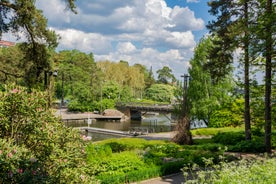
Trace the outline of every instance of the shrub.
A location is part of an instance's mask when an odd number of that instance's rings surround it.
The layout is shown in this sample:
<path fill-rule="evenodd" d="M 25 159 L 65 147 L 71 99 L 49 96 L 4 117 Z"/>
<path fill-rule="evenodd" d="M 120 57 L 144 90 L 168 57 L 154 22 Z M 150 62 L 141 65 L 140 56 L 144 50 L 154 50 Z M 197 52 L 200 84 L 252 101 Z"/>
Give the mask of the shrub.
<path fill-rule="evenodd" d="M 276 168 L 276 161 L 275 157 L 270 159 L 254 160 L 242 160 L 239 162 L 233 162 L 227 163 L 223 162 L 219 165 L 215 165 L 211 163 L 208 166 L 209 169 L 203 169 L 197 166 L 193 167 L 186 167 L 183 169 L 184 173 L 185 183 L 204 183 L 208 184 L 215 183 L 226 183 L 237 184 L 241 183 L 248 184 L 257 184 L 261 183 L 264 184 L 268 184 L 275 183 L 276 179 L 276 174 L 275 176 Z M 192 170 L 192 175 L 190 174 Z"/>
<path fill-rule="evenodd" d="M 9 180 L 6 181 L 5 179 L 10 177 L 8 172 L 5 171 L 10 168 L 14 173 L 14 169 L 26 168 L 34 169 L 30 166 L 26 167 L 27 161 L 30 157 L 39 165 L 40 171 L 35 171 L 36 175 L 41 171 L 44 177 L 40 177 L 40 183 L 46 182 L 55 183 L 64 183 L 73 182 L 78 183 L 83 182 L 92 181 L 92 177 L 85 170 L 85 162 L 86 154 L 84 153 L 85 143 L 81 138 L 79 132 L 70 128 L 66 128 L 53 114 L 49 107 L 48 97 L 44 92 L 33 91 L 30 93 L 24 88 L 12 85 L 5 87 L 5 91 L 0 92 L 0 138 L 3 143 L 1 146 L 3 146 L 5 142 L 9 145 L 8 148 L 16 148 L 16 150 L 20 150 L 17 158 L 15 153 L 14 162 L 5 161 L 6 165 L 0 165 L 1 170 L 4 170 L 3 175 L 4 179 L 3 183 L 9 183 Z M 19 183 L 24 180 L 25 175 L 17 175 L 15 183 Z M 25 156 L 20 156 L 21 154 Z"/>
<path fill-rule="evenodd" d="M 212 137 L 212 139 L 215 143 L 219 143 L 225 145 L 234 145 L 246 139 L 245 138 L 245 137 L 243 132 L 225 132 L 223 133 L 219 133 Z"/>
<path fill-rule="evenodd" d="M 167 175 L 177 173 L 179 173 L 185 164 L 187 164 L 187 162 L 183 160 L 177 160 L 179 161 L 170 162 L 166 163 L 161 166 L 161 171 L 162 175 Z"/>
<path fill-rule="evenodd" d="M 42 164 L 42 163 L 37 161 L 30 151 L 23 146 L 18 146 L 12 141 L 14 140 L 8 140 L 0 139 L 0 161 L 1 165 L 0 170 L 0 183 L 16 183 L 19 181 L 23 183 L 37 183 L 40 181 L 46 181 L 47 179 L 46 173 Z"/>
<path fill-rule="evenodd" d="M 95 144 L 102 145 L 106 145 L 110 147 L 113 153 L 126 151 L 128 150 L 132 150 L 144 148 L 144 145 L 147 144 L 147 141 L 143 139 L 135 138 L 121 138 L 119 139 L 112 139 L 104 140 L 100 142 L 99 142 Z"/>
<path fill-rule="evenodd" d="M 258 139 L 256 140 L 252 140 L 248 141 L 244 140 L 232 146 L 229 146 L 228 150 L 230 151 L 237 152 L 248 152 L 257 153 L 261 153 L 266 151 L 265 146 L 263 139 Z"/>
<path fill-rule="evenodd" d="M 143 168 L 142 168 L 138 170 L 131 171 L 127 173 L 118 172 L 113 174 L 105 173 L 100 175 L 96 177 L 102 184 L 111 184 L 109 183 L 116 184 L 127 183 L 140 181 L 143 180 L 159 176 L 163 175 L 162 174 L 159 167 L 151 166 L 153 167 Z"/>
<path fill-rule="evenodd" d="M 106 173 L 111 174 L 115 174 L 118 172 L 126 173 L 130 172 L 134 170 L 138 170 L 140 169 L 148 166 L 143 161 L 135 152 L 125 151 L 127 152 L 115 153 L 114 153 L 108 157 L 103 157 L 100 159 L 95 159 L 97 160 L 91 159 L 89 161 L 90 167 L 89 167 L 91 171 L 94 175 L 98 175 Z"/>
<path fill-rule="evenodd" d="M 156 140 L 147 141 L 147 140 L 140 138 L 119 138 L 115 139 L 109 139 L 101 141 L 96 143 L 98 145 L 105 145 L 109 146 L 112 150 L 112 152 L 120 152 L 129 150 L 142 149 L 146 149 L 147 147 L 151 147 L 157 145 L 164 145 L 166 141 Z"/>
<path fill-rule="evenodd" d="M 84 112 L 93 111 L 98 109 L 98 107 L 97 103 L 89 102 L 91 103 L 87 102 L 80 102 L 76 100 L 71 100 L 68 105 L 68 110 L 71 111 Z"/>

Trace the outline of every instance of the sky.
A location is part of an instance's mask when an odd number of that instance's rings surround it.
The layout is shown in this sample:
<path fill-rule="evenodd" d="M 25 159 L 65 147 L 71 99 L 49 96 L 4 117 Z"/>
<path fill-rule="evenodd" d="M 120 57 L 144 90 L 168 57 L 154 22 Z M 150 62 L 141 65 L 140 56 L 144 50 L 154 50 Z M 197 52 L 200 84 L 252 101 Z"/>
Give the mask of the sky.
<path fill-rule="evenodd" d="M 152 68 L 155 75 L 157 70 L 162 69 L 165 65 L 172 69 L 172 72 L 178 80 L 182 74 L 186 73 L 189 66 L 189 61 L 193 56 L 193 49 L 201 38 L 208 33 L 206 25 L 211 18 L 208 12 L 207 0 L 76 0 L 77 15 L 65 9 L 64 0 L 36 0 L 37 8 L 43 10 L 45 16 L 48 20 L 48 26 L 61 36 L 57 50 L 76 49 L 88 53 L 93 53 L 96 62 L 108 60 L 115 62 L 122 60 L 126 61 L 131 65 L 138 63 L 144 65 L 148 69 Z"/>

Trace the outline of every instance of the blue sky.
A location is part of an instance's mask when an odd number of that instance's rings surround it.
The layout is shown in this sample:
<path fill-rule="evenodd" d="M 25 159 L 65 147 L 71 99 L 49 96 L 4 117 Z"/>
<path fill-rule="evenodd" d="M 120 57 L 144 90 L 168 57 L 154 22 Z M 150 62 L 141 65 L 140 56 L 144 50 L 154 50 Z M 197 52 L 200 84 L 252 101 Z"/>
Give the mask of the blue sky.
<path fill-rule="evenodd" d="M 88 53 L 93 53 L 96 61 L 107 60 L 117 62 L 121 60 L 128 61 L 130 65 L 137 63 L 144 65 L 149 69 L 152 65 L 154 72 L 166 65 L 171 68 L 176 78 L 180 78 L 180 75 L 187 72 L 189 65 L 189 61 L 193 55 L 193 50 L 200 38 L 208 32 L 205 27 L 211 17 L 208 13 L 207 0 L 92 0 L 76 0 L 78 14 L 74 14 L 65 10 L 64 0 L 37 0 L 36 3 L 38 8 L 42 10 L 47 18 L 49 27 L 57 32 L 61 37 L 58 50 L 69 49 L 76 49 Z"/>

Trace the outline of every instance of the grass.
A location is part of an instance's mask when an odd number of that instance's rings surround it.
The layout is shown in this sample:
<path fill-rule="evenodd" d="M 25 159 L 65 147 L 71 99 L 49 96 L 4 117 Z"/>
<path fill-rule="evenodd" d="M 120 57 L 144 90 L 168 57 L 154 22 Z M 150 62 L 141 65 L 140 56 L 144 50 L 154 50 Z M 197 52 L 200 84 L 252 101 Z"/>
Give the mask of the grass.
<path fill-rule="evenodd" d="M 213 136 L 219 133 L 226 132 L 237 132 L 244 131 L 244 128 L 242 127 L 235 127 L 237 128 L 231 127 L 226 127 L 222 128 L 205 128 L 195 129 L 191 130 L 192 135 L 195 136 Z"/>
<path fill-rule="evenodd" d="M 214 176 L 210 183 L 227 183 L 228 180 L 218 182 L 216 176 L 227 178 L 239 170 L 226 162 L 222 162 L 221 157 L 227 146 L 231 152 L 230 148 L 237 151 L 243 150 L 246 151 L 259 150 L 255 147 L 263 146 L 263 141 L 259 142 L 258 140 L 263 138 L 263 132 L 259 135 L 254 135 L 254 141 L 250 142 L 244 142 L 244 139 L 240 136 L 244 130 L 241 126 L 238 128 L 205 128 L 193 130 L 192 131 L 193 136 L 210 136 L 213 138 L 203 139 L 195 139 L 193 145 L 178 145 L 171 142 L 160 140 L 153 140 L 149 141 L 144 139 L 136 138 L 132 138 L 110 139 L 90 144 L 87 149 L 88 157 L 88 164 L 92 175 L 103 183 L 118 183 L 135 182 L 159 176 L 180 172 L 183 167 L 186 168 L 189 166 L 196 165 L 201 168 L 204 168 L 207 160 L 212 172 L 206 171 L 206 173 L 201 172 L 194 178 L 197 184 L 199 178 L 204 176 L 211 179 Z M 223 165 L 229 169 L 224 172 L 221 172 L 214 170 L 218 167 L 223 168 Z M 262 177 L 270 177 L 272 175 L 265 175 L 265 167 L 260 170 Z M 244 166 L 241 164 L 241 168 L 248 166 L 248 170 L 252 169 L 249 163 Z M 237 160 L 237 158 L 229 157 L 223 159 L 226 160 Z M 258 168 L 252 163 L 252 168 L 254 168 Z M 252 174 L 258 172 L 253 169 Z M 227 144 L 230 143 L 236 142 L 232 145 Z M 212 165 L 210 165 L 210 160 L 212 160 Z M 275 159 L 270 162 L 275 163 Z M 268 161 L 266 166 L 270 166 Z M 234 172 L 230 174 L 230 169 Z M 227 173 L 229 176 L 223 175 Z M 259 181 L 258 177 L 255 181 Z M 238 178 L 240 176 L 233 176 Z M 187 182 L 194 182 L 192 180 Z M 230 141 L 226 139 L 231 139 Z"/>

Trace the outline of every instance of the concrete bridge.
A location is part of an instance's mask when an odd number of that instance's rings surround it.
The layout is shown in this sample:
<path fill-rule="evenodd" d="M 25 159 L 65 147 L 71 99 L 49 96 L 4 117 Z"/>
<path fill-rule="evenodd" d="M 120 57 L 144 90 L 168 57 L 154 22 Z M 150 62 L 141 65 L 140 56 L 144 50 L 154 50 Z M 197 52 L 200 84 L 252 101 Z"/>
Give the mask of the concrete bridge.
<path fill-rule="evenodd" d="M 138 120 L 142 118 L 143 113 L 150 112 L 156 112 L 164 114 L 168 114 L 173 112 L 174 109 L 172 105 L 170 104 L 156 104 L 144 103 L 130 102 L 128 103 L 120 102 L 116 104 L 116 108 L 120 111 L 124 113 L 124 114 L 132 119 L 134 119 Z"/>

